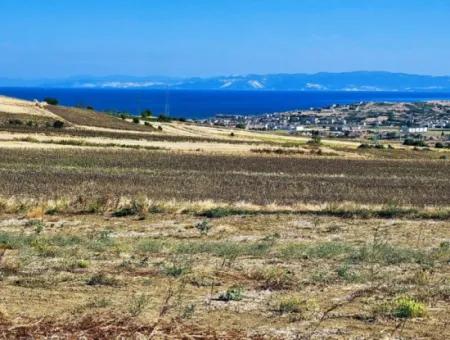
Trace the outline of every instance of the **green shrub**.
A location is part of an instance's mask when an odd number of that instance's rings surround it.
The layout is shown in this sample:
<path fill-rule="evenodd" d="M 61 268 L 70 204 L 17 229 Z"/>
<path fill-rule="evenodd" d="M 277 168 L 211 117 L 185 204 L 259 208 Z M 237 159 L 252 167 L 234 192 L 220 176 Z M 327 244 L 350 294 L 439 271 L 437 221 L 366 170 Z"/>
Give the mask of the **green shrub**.
<path fill-rule="evenodd" d="M 207 235 L 209 231 L 213 226 L 207 220 L 203 220 L 205 221 L 200 222 L 195 225 L 195 228 L 199 231 L 201 235 Z"/>
<path fill-rule="evenodd" d="M 89 264 L 89 262 L 85 260 L 78 260 L 76 264 L 77 268 L 81 269 L 85 269 L 88 268 Z"/>
<path fill-rule="evenodd" d="M 410 138 L 406 138 L 403 144 L 407 146 L 423 147 L 427 147 L 428 146 L 424 141 Z"/>
<path fill-rule="evenodd" d="M 199 213 L 198 216 L 200 216 L 210 218 L 219 218 L 228 216 L 239 215 L 243 215 L 247 213 L 246 211 L 229 208 L 222 207 L 219 207 L 215 208 L 209 209 Z"/>
<path fill-rule="evenodd" d="M 140 123 L 140 119 L 137 117 L 133 117 L 132 121 L 134 122 L 132 123 L 139 124 Z"/>
<path fill-rule="evenodd" d="M 136 317 L 140 315 L 148 305 L 150 301 L 149 297 L 147 295 L 141 294 L 142 295 L 135 296 L 131 299 L 130 304 L 128 310 L 130 314 L 132 317 Z"/>
<path fill-rule="evenodd" d="M 238 301 L 242 300 L 243 296 L 242 297 L 243 291 L 242 287 L 238 286 L 234 286 L 229 288 L 228 287 L 227 291 L 219 295 L 218 300 L 226 302 L 231 301 Z"/>
<path fill-rule="evenodd" d="M 24 123 L 19 119 L 10 119 L 9 122 L 10 125 L 21 125 Z"/>
<path fill-rule="evenodd" d="M 275 307 L 275 311 L 279 313 L 280 314 L 300 314 L 307 310 L 307 302 L 297 296 L 293 295 L 289 294 L 291 295 L 285 295 L 280 297 L 276 300 Z"/>
<path fill-rule="evenodd" d="M 64 122 L 57 120 L 58 121 L 54 121 L 53 124 L 53 128 L 55 128 L 60 129 L 64 127 Z"/>
<path fill-rule="evenodd" d="M 145 119 L 146 118 L 148 118 L 152 116 L 153 114 L 151 110 L 147 109 L 141 112 L 141 117 Z"/>
<path fill-rule="evenodd" d="M 274 290 L 281 290 L 290 288 L 294 283 L 294 277 L 293 273 L 289 270 L 281 267 L 269 267 L 251 274 L 251 278 L 261 281 L 261 288 L 265 289 Z"/>
<path fill-rule="evenodd" d="M 174 258 L 174 259 L 167 263 L 163 263 L 162 266 L 162 271 L 166 276 L 177 278 L 191 272 L 192 266 L 192 264 L 190 260 L 183 258 Z"/>
<path fill-rule="evenodd" d="M 44 102 L 45 102 L 50 105 L 58 105 L 59 103 L 57 99 L 52 97 L 46 97 L 45 99 L 44 97 Z"/>
<path fill-rule="evenodd" d="M 115 211 L 112 214 L 113 217 L 123 217 L 135 215 L 138 213 L 137 209 L 134 207 L 126 207 Z"/>
<path fill-rule="evenodd" d="M 86 281 L 86 284 L 90 286 L 117 286 L 118 282 L 115 278 L 109 277 L 103 273 L 99 273 L 95 274 Z"/>
<path fill-rule="evenodd" d="M 163 114 L 160 114 L 157 119 L 158 122 L 172 122 L 172 118 Z"/>
<path fill-rule="evenodd" d="M 360 278 L 358 274 L 351 270 L 351 268 L 348 264 L 344 264 L 337 269 L 336 272 L 339 278 L 345 281 L 350 282 L 354 282 L 358 280 Z"/>
<path fill-rule="evenodd" d="M 393 308 L 392 313 L 395 317 L 402 318 L 411 318 L 422 317 L 427 314 L 427 309 L 425 305 L 411 298 L 407 297 L 401 297 L 395 301 Z"/>

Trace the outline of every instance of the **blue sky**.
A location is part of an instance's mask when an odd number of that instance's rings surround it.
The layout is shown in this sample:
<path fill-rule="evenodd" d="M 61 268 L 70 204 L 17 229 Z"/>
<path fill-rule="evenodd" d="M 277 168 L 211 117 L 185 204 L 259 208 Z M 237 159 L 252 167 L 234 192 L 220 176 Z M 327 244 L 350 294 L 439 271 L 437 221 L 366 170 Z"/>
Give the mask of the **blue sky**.
<path fill-rule="evenodd" d="M 0 77 L 63 77 L 75 75 L 107 75 L 116 74 L 139 75 L 202 76 L 225 74 L 318 72 L 323 71 L 380 70 L 437 75 L 450 74 L 450 1 L 446 0 L 22 0 L 0 0 Z"/>

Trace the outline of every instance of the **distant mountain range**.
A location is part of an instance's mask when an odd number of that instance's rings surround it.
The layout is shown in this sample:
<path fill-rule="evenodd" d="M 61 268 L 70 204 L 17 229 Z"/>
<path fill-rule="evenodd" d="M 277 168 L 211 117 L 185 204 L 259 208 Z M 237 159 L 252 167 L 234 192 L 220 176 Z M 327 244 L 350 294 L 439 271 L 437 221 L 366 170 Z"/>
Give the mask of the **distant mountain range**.
<path fill-rule="evenodd" d="M 0 78 L 0 86 L 7 87 L 43 87 L 66 88 L 83 88 L 152 89 L 216 90 L 254 90 L 317 91 L 405 91 L 450 92 L 450 76 L 433 76 L 383 72 L 359 71 L 357 72 L 302 74 L 275 74 L 259 75 L 255 74 L 243 75 L 221 76 L 205 78 L 184 78 L 149 76 L 145 77 L 123 76 L 108 76 L 104 77 L 86 76 L 73 77 L 64 79 L 39 79 L 31 80 Z"/>

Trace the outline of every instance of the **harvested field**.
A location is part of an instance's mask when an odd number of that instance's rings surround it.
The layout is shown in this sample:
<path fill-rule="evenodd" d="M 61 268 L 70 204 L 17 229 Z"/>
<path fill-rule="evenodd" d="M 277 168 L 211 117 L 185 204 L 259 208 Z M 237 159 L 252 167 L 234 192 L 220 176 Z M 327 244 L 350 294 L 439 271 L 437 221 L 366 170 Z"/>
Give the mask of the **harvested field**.
<path fill-rule="evenodd" d="M 119 118 L 103 113 L 85 109 L 72 108 L 59 106 L 48 105 L 46 109 L 54 114 L 59 116 L 71 123 L 77 125 L 82 125 L 114 129 L 141 131 L 153 131 L 151 127 L 134 124 L 125 121 Z"/>
<path fill-rule="evenodd" d="M 224 202 L 245 201 L 258 204 L 335 203 L 346 201 L 367 204 L 429 205 L 446 206 L 450 205 L 450 168 L 446 161 L 366 160 L 350 160 L 331 158 L 295 158 L 280 156 L 255 156 L 251 157 L 185 154 L 130 150 L 43 150 L 39 151 L 4 149 L 0 161 L 0 190 L 4 195 L 63 196 L 75 193 L 85 185 L 91 186 L 101 195 L 131 195 L 144 194 L 154 200 L 212 200 Z"/>

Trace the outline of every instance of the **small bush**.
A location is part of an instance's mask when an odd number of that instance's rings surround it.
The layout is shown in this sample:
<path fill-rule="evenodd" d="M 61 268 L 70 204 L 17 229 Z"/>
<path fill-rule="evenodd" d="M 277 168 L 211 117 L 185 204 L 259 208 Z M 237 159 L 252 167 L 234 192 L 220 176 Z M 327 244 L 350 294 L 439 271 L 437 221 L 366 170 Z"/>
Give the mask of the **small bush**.
<path fill-rule="evenodd" d="M 312 134 L 311 140 L 309 141 L 308 142 L 309 145 L 318 146 L 322 144 L 322 139 L 319 132 L 317 131 L 313 131 Z"/>
<path fill-rule="evenodd" d="M 139 212 L 138 211 L 136 208 L 137 207 L 131 206 L 133 207 L 127 207 L 119 209 L 112 213 L 112 216 L 115 217 L 123 217 L 135 215 Z"/>
<path fill-rule="evenodd" d="M 420 140 L 412 139 L 413 138 L 408 138 L 406 139 L 405 139 L 403 144 L 407 146 L 423 147 L 427 147 L 428 146 L 424 141 Z"/>
<path fill-rule="evenodd" d="M 261 289 L 277 290 L 281 290 L 290 288 L 294 283 L 294 276 L 292 272 L 284 268 L 278 267 L 270 267 L 250 274 L 251 278 L 261 281 Z"/>
<path fill-rule="evenodd" d="M 147 109 L 141 112 L 141 117 L 145 119 L 146 118 L 148 118 L 152 116 L 153 114 L 151 110 Z"/>
<path fill-rule="evenodd" d="M 205 221 L 200 222 L 195 225 L 195 228 L 199 231 L 201 235 L 207 235 L 209 231 L 213 226 L 207 220 L 203 220 Z"/>
<path fill-rule="evenodd" d="M 427 311 L 426 307 L 424 304 L 417 301 L 411 298 L 407 297 L 403 297 L 396 300 L 393 307 L 392 313 L 395 317 L 402 318 L 411 318 L 422 317 L 426 315 Z"/>
<path fill-rule="evenodd" d="M 132 123 L 139 124 L 140 123 L 140 119 L 137 117 L 133 117 L 132 121 L 134 122 Z"/>
<path fill-rule="evenodd" d="M 136 317 L 140 315 L 148 305 L 150 300 L 148 296 L 147 296 L 143 294 L 141 295 L 135 296 L 131 299 L 129 308 L 128 309 L 129 312 L 132 317 Z"/>
<path fill-rule="evenodd" d="M 345 281 L 349 282 L 353 282 L 358 281 L 359 277 L 360 278 L 358 274 L 356 272 L 352 271 L 350 266 L 348 264 L 344 264 L 336 270 L 336 272 L 339 278 Z"/>
<path fill-rule="evenodd" d="M 85 260 L 78 260 L 76 264 L 77 268 L 81 269 L 85 269 L 88 268 L 89 264 L 89 262 Z"/>
<path fill-rule="evenodd" d="M 90 286 L 117 286 L 117 280 L 113 278 L 109 277 L 102 273 L 98 273 L 96 274 L 95 274 L 90 278 L 86 281 L 86 284 Z"/>
<path fill-rule="evenodd" d="M 45 102 L 50 105 L 55 105 L 55 106 L 59 104 L 59 102 L 56 98 L 50 97 L 46 97 L 45 99 L 44 97 L 44 102 Z"/>
<path fill-rule="evenodd" d="M 163 114 L 160 114 L 157 119 L 158 122 L 172 122 L 172 118 Z"/>
<path fill-rule="evenodd" d="M 242 295 L 243 291 L 242 287 L 238 286 L 234 286 L 232 287 L 231 287 L 225 292 L 219 295 L 218 300 L 221 301 L 227 302 L 232 301 L 238 301 L 242 300 L 243 296 Z"/>
<path fill-rule="evenodd" d="M 229 208 L 221 207 L 217 207 L 219 208 L 214 208 L 206 210 L 198 214 L 198 216 L 200 216 L 210 218 L 218 218 L 236 215 L 244 215 L 246 212 L 242 210 L 238 210 Z"/>
<path fill-rule="evenodd" d="M 301 314 L 307 310 L 307 303 L 305 300 L 301 299 L 297 296 L 293 295 L 286 295 L 278 298 L 275 304 L 275 311 L 279 313 L 280 314 Z"/>
<path fill-rule="evenodd" d="M 60 129 L 64 127 L 64 122 L 57 120 L 58 121 L 54 121 L 53 124 L 53 128 L 55 128 Z"/>
<path fill-rule="evenodd" d="M 10 125 L 21 125 L 24 123 L 19 119 L 10 119 L 9 122 Z"/>
<path fill-rule="evenodd" d="M 188 260 L 183 258 L 176 258 L 171 261 L 171 262 L 162 264 L 162 272 L 166 275 L 172 277 L 177 278 L 191 272 L 192 267 L 192 263 Z"/>

